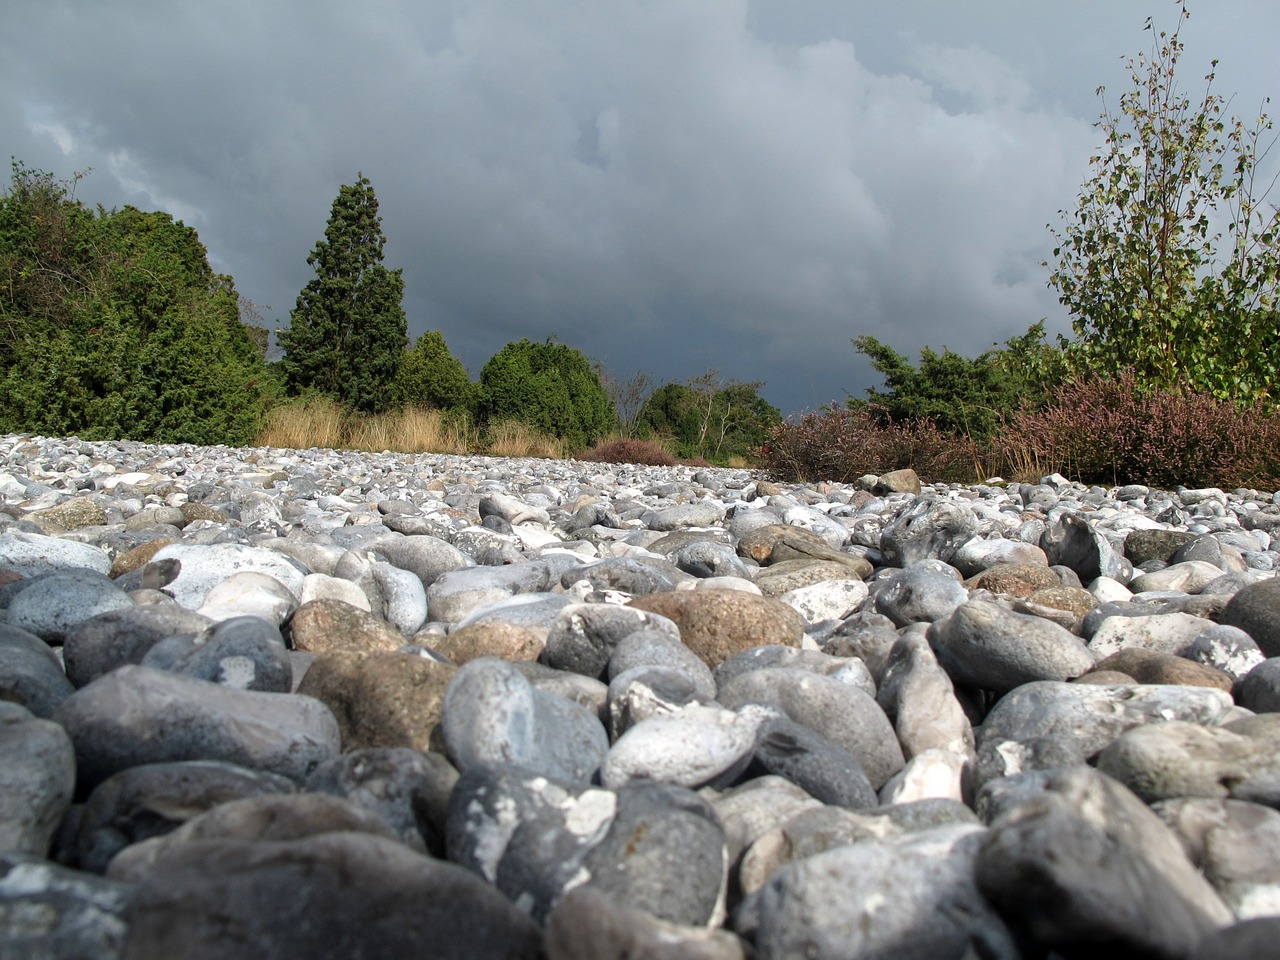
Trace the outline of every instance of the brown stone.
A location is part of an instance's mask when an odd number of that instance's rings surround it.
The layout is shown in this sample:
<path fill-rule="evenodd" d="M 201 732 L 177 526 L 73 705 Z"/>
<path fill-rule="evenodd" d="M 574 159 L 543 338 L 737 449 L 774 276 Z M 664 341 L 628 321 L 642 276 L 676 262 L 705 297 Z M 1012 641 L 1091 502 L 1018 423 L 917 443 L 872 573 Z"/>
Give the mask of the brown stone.
<path fill-rule="evenodd" d="M 483 657 L 494 657 L 507 661 L 536 661 L 545 646 L 545 636 L 511 623 L 495 620 L 472 624 L 443 637 L 422 635 L 413 639 L 442 654 L 458 665 Z"/>
<path fill-rule="evenodd" d="M 913 469 L 905 468 L 880 475 L 872 491 L 877 494 L 896 493 L 907 493 L 917 496 L 921 494 L 921 485 L 919 477 Z"/>
<path fill-rule="evenodd" d="M 771 524 L 748 531 L 740 538 L 736 548 L 739 555 L 754 559 L 763 566 L 794 560 L 822 560 L 845 565 L 861 580 L 871 575 L 873 569 L 870 563 L 862 557 L 844 553 L 834 548 L 821 536 L 805 528 L 781 524 Z M 847 579 L 850 573 L 847 569 L 843 578 Z"/>
<path fill-rule="evenodd" d="M 319 599 L 302 604 L 294 613 L 288 625 L 288 631 L 294 649 L 321 655 L 334 652 L 366 652 L 379 651 L 394 652 L 406 643 L 404 636 L 390 624 L 368 612 L 339 600 Z"/>
<path fill-rule="evenodd" d="M 116 557 L 109 572 L 109 576 L 114 579 L 146 566 L 160 549 L 175 542 L 173 538 L 160 538 L 139 545 Z"/>
<path fill-rule="evenodd" d="M 1077 618 L 1082 618 L 1098 604 L 1095 596 L 1082 588 L 1059 585 L 1039 588 L 1026 597 L 1027 601 L 1037 605 L 1067 611 Z"/>
<path fill-rule="evenodd" d="M 1071 680 L 1070 682 L 1077 683 L 1112 686 L 1117 685 L 1135 685 L 1138 681 L 1127 674 L 1113 670 L 1094 670 Z"/>
<path fill-rule="evenodd" d="M 48 532 L 54 533 L 107 524 L 107 514 L 102 506 L 89 497 L 78 497 L 57 506 L 32 512 L 24 518 L 35 522 Z"/>
<path fill-rule="evenodd" d="M 983 589 L 994 593 L 1022 598 L 1027 598 L 1035 591 L 1046 588 L 1061 587 L 1062 583 L 1056 573 L 1044 566 L 1029 564 L 997 563 L 966 581 L 964 585 L 970 590 Z"/>
<path fill-rule="evenodd" d="M 1230 692 L 1233 686 L 1233 678 L 1219 669 L 1172 654 L 1141 648 L 1127 648 L 1108 656 L 1096 664 L 1095 671 L 1117 671 L 1127 674 L 1143 684 L 1200 686 L 1213 687 Z"/>
<path fill-rule="evenodd" d="M 314 697 L 327 705 L 338 721 L 344 751 L 375 747 L 407 747 L 423 751 L 444 752 L 443 736 L 439 728 L 444 692 L 457 667 L 414 655 L 387 652 L 331 653 L 316 657 L 298 688 L 298 693 Z"/>
<path fill-rule="evenodd" d="M 736 654 L 759 646 L 772 644 L 799 647 L 803 638 L 804 621 L 800 614 L 787 604 L 774 599 L 740 591 L 714 590 L 698 590 L 657 593 L 631 599 L 630 606 L 659 614 L 673 620 L 679 628 L 682 641 L 712 669 Z"/>
<path fill-rule="evenodd" d="M 187 524 L 197 521 L 206 521 L 220 523 L 226 523 L 229 519 L 227 514 L 205 504 L 188 502 L 181 505 L 181 510 Z"/>

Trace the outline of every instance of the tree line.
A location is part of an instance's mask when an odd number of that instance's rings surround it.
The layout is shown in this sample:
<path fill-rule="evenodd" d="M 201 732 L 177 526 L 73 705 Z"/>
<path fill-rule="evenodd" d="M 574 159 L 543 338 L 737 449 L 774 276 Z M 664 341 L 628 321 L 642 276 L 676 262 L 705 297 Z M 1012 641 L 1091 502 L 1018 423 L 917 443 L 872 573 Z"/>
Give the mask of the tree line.
<path fill-rule="evenodd" d="M 238 295 L 232 277 L 214 274 L 196 231 L 162 212 L 92 209 L 74 196 L 82 174 L 64 181 L 14 160 L 9 188 L 0 198 L 0 431 L 168 442 L 249 444 L 273 407 L 296 400 L 331 399 L 353 414 L 377 414 L 414 405 L 434 409 L 479 425 L 514 420 L 566 442 L 571 450 L 584 449 L 612 434 L 660 439 L 682 457 L 721 462 L 747 455 L 782 417 L 756 393 L 763 384 L 723 380 L 716 370 L 684 383 L 655 386 L 645 373 L 623 382 L 578 350 L 555 339 L 511 341 L 489 359 L 474 382 L 438 331 L 427 331 L 409 344 L 402 272 L 384 265 L 385 241 L 374 186 L 363 174 L 339 189 L 323 234 L 306 260 L 315 273 L 300 292 L 286 328 L 278 332 L 281 359 L 268 360 L 270 335 L 253 305 Z"/>

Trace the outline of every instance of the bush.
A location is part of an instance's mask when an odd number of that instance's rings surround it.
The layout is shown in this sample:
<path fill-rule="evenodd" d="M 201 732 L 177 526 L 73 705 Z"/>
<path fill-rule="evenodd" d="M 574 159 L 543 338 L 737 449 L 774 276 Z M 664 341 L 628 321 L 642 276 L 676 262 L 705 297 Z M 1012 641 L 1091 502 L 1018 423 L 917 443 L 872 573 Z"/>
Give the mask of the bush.
<path fill-rule="evenodd" d="M 593 462 L 637 464 L 655 466 L 672 466 L 676 464 L 676 459 L 658 444 L 632 438 L 611 441 L 597 445 L 579 456 L 581 460 Z"/>
<path fill-rule="evenodd" d="M 1044 475 L 1054 470 L 1081 482 L 1106 484 L 1137 483 L 1169 488 L 1179 485 L 1277 488 L 1280 484 L 1280 416 L 1267 414 L 1259 407 L 1242 408 L 1204 393 L 1172 389 L 1142 388 L 1131 370 L 1111 380 L 1096 376 L 1074 380 L 1058 390 L 1043 410 L 1015 415 L 1002 442 L 1005 470 L 1026 475 Z"/>
<path fill-rule="evenodd" d="M 942 431 L 932 421 L 882 422 L 869 409 L 834 409 L 806 414 L 797 422 L 786 421 L 775 428 L 757 454 L 763 468 L 772 478 L 785 481 L 816 481 L 851 482 L 866 474 L 878 474 L 909 467 L 933 481 L 971 481 L 977 472 L 978 450 L 970 438 Z"/>

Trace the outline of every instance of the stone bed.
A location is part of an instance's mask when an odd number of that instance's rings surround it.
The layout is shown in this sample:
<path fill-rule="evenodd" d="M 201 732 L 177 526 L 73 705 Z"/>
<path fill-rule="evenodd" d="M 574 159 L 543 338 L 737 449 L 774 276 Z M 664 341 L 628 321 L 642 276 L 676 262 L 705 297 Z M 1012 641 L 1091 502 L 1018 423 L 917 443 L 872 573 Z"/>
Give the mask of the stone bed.
<path fill-rule="evenodd" d="M 740 470 L 0 437 L 0 958 L 288 957 L 813 958 L 1280 957 L 1280 538 L 1280 493 L 1084 487 L 1054 476 L 1035 484 L 926 485 L 907 470 L 850 484 L 780 485 Z"/>

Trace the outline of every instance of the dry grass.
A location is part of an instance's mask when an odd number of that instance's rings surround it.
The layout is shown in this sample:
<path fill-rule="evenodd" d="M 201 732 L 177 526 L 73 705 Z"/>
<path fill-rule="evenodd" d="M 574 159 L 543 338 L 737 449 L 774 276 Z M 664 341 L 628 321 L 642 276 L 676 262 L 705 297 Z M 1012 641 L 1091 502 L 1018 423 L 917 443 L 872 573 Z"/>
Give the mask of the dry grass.
<path fill-rule="evenodd" d="M 542 433 L 530 426 L 516 421 L 501 421 L 490 425 L 488 440 L 484 452 L 490 456 L 503 457 L 558 459 L 567 459 L 568 453 L 564 441 Z"/>
<path fill-rule="evenodd" d="M 478 447 L 478 435 L 465 418 L 447 416 L 440 411 L 413 407 L 378 415 L 348 414 L 338 403 L 325 399 L 311 399 L 282 405 L 270 413 L 266 429 L 255 440 L 255 445 L 297 449 L 312 448 L 351 449 L 375 452 L 386 450 L 408 453 L 446 453 L 463 454 Z"/>

